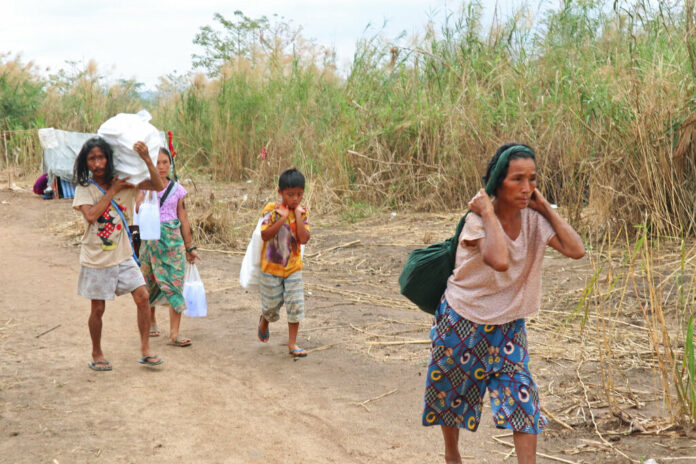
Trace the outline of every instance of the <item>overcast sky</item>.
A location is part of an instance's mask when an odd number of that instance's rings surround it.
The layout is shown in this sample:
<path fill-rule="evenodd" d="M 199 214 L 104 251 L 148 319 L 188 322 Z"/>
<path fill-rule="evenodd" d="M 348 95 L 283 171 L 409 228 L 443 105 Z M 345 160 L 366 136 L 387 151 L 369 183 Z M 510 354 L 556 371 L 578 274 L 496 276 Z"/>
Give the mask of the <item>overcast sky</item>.
<path fill-rule="evenodd" d="M 386 19 L 385 35 L 392 37 L 404 31 L 410 34 L 421 33 L 430 15 L 441 21 L 445 11 L 460 10 L 462 0 L 234 0 L 121 0 L 117 1 L 95 0 L 0 0 L 0 53 L 21 54 L 23 63 L 31 61 L 43 68 L 50 67 L 51 73 L 66 66 L 66 60 L 86 62 L 93 58 L 98 63 L 100 71 L 115 77 L 134 78 L 154 90 L 159 77 L 174 71 L 184 73 L 192 69 L 191 54 L 202 51 L 192 43 L 201 26 L 213 24 L 213 13 L 218 12 L 231 20 L 234 10 L 241 10 L 246 16 L 254 18 L 276 14 L 303 28 L 303 36 L 315 39 L 318 43 L 336 48 L 338 69 L 347 69 L 353 54 L 355 44 L 370 23 L 380 29 Z M 497 3 L 500 10 L 510 11 L 513 5 L 519 5 L 522 0 L 484 0 L 486 18 L 491 18 Z"/>

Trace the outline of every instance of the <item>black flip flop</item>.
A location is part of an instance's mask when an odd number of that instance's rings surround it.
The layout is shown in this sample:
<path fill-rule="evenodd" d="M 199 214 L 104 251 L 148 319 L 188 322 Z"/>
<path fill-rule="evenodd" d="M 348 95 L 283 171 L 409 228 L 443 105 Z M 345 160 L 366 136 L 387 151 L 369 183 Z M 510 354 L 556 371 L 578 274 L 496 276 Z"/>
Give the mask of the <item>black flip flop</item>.
<path fill-rule="evenodd" d="M 158 361 L 150 361 L 159 357 L 156 355 L 152 355 L 150 356 L 146 356 L 143 358 L 138 360 L 139 363 L 149 366 L 156 366 L 162 364 L 164 361 L 160 357 Z"/>
<path fill-rule="evenodd" d="M 92 369 L 96 371 L 110 371 L 112 370 L 112 366 L 111 366 L 109 361 L 90 361 L 89 363 L 88 361 L 88 366 Z"/>

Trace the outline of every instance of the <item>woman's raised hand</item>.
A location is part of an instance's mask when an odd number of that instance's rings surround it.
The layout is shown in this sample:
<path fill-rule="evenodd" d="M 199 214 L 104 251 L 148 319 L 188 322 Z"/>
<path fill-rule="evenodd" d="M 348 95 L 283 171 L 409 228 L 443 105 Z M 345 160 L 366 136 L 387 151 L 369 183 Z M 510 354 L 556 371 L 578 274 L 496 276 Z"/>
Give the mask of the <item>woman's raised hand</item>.
<path fill-rule="evenodd" d="M 532 195 L 531 195 L 528 207 L 541 212 L 541 209 L 548 206 L 548 202 L 545 198 L 536 187 Z"/>
<path fill-rule="evenodd" d="M 139 141 L 134 144 L 133 149 L 133 150 L 137 152 L 140 157 L 144 160 L 149 157 L 149 151 L 147 146 L 144 142 L 140 141 Z"/>
<path fill-rule="evenodd" d="M 468 204 L 469 209 L 476 214 L 482 216 L 486 213 L 490 212 L 492 213 L 494 209 L 493 204 L 485 189 L 481 189 L 472 199 Z"/>

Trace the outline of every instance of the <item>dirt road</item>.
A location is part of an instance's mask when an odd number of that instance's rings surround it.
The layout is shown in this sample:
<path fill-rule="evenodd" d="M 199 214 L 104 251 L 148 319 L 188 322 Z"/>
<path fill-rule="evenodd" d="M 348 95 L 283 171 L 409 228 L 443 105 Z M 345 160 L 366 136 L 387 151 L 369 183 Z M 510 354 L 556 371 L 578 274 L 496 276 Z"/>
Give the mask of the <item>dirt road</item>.
<path fill-rule="evenodd" d="M 259 301 L 236 284 L 241 257 L 206 253 L 200 271 L 208 288 L 209 317 L 183 320 L 183 332 L 195 340 L 191 348 L 166 346 L 166 329 L 161 337 L 152 339 L 154 350 L 166 360 L 160 368 L 147 368 L 138 364 L 138 337 L 134 304 L 128 295 L 107 303 L 102 345 L 115 370 L 100 374 L 87 368 L 91 348 L 87 325 L 89 302 L 77 295 L 78 248 L 68 246 L 51 228 L 71 218 L 70 200 L 43 201 L 27 192 L 0 192 L 0 236 L 2 263 L 0 278 L 0 463 L 77 463 L 81 462 L 130 463 L 173 462 L 236 463 L 409 463 L 440 462 L 440 430 L 419 426 L 424 367 L 404 362 L 382 362 L 340 347 L 315 352 L 294 363 L 284 346 L 288 327 L 282 322 L 273 325 L 269 345 L 258 343 L 255 332 Z M 308 350 L 332 343 L 332 338 L 321 328 L 345 324 L 343 307 L 316 309 L 324 302 L 310 296 L 307 307 L 308 318 L 299 337 Z M 466 443 L 466 454 L 485 456 L 484 447 L 477 444 L 494 431 L 488 424 L 474 440 Z M 391 394 L 362 406 L 355 404 L 397 390 Z M 168 327 L 168 318 L 162 310 L 160 327 Z M 427 327 L 422 327 L 417 338 L 427 338 Z M 409 313 L 413 318 L 424 320 L 420 314 Z M 385 316 L 397 312 L 379 309 Z"/>
<path fill-rule="evenodd" d="M 311 352 L 308 357 L 294 362 L 287 354 L 285 317 L 271 327 L 270 344 L 261 344 L 256 337 L 260 298 L 243 290 L 237 282 L 242 253 L 202 252 L 204 261 L 199 267 L 208 295 L 208 317 L 182 320 L 182 332 L 193 339 L 193 346 L 181 349 L 166 345 L 168 317 L 162 308 L 158 312 L 162 336 L 151 339 L 153 348 L 166 362 L 154 369 L 138 365 L 139 347 L 135 306 L 128 295 L 107 303 L 102 347 L 114 370 L 98 374 L 88 368 L 91 347 L 87 324 L 90 303 L 76 294 L 79 249 L 75 244 L 76 217 L 69 200 L 44 201 L 27 191 L 0 191 L 0 463 L 303 463 L 423 464 L 443 462 L 440 429 L 421 427 L 420 420 L 430 318 L 399 297 L 396 276 L 409 249 L 446 236 L 458 218 L 444 215 L 382 216 L 356 223 L 315 221 L 306 261 L 306 319 L 300 328 L 299 343 Z M 586 358 L 582 335 L 564 323 L 590 273 L 585 262 L 571 262 L 550 251 L 545 260 L 545 290 L 540 317 L 529 321 L 532 370 L 541 388 L 542 404 L 575 428 L 570 432 L 553 420 L 539 442 L 539 452 L 555 456 L 554 460 L 540 457 L 538 462 L 604 463 L 629 462 L 616 451 L 621 448 L 638 462 L 641 456 L 678 456 L 687 463 L 694 443 L 680 433 L 640 437 L 627 435 L 602 403 L 600 373 L 594 360 L 583 366 L 584 383 L 578 383 L 578 360 Z M 512 438 L 492 426 L 489 406 L 484 406 L 482 426 L 475 435 L 463 433 L 460 447 L 465 462 L 488 463 L 515 462 L 506 445 Z M 651 370 L 635 369 L 630 380 L 632 387 L 649 391 L 653 384 Z M 654 414 L 660 404 L 644 397 L 643 414 Z M 597 441 L 595 418 L 612 443 Z M 590 400 L 595 407 L 593 418 L 585 413 Z"/>

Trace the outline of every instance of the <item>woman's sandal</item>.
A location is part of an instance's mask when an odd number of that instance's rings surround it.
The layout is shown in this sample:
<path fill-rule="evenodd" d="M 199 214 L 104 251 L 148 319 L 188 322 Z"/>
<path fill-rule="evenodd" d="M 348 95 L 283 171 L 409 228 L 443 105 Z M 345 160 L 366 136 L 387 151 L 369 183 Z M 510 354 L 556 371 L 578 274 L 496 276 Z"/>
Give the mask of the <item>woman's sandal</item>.
<path fill-rule="evenodd" d="M 158 326 L 155 324 L 151 324 L 149 332 L 149 337 L 157 337 L 161 334 L 160 333 Z"/>
<path fill-rule="evenodd" d="M 179 333 L 174 340 L 171 340 L 166 344 L 179 347 L 183 347 L 190 346 L 192 343 L 191 339 L 180 334 Z"/>

